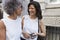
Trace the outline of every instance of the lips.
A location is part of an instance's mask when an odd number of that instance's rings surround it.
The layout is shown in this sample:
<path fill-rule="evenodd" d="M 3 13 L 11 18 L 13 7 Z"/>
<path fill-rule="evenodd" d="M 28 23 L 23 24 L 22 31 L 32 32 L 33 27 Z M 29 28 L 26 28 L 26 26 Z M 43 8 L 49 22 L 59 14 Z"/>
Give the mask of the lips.
<path fill-rule="evenodd" d="M 32 13 L 34 13 L 34 11 L 29 12 Z"/>

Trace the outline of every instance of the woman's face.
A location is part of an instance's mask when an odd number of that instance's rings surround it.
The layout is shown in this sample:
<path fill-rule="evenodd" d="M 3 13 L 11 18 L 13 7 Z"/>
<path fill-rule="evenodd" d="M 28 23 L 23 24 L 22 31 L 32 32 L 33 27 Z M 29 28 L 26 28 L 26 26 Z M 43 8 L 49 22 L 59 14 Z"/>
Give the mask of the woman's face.
<path fill-rule="evenodd" d="M 30 5 L 29 8 L 29 12 L 31 16 L 35 16 L 36 14 L 36 7 L 35 9 L 34 5 Z"/>

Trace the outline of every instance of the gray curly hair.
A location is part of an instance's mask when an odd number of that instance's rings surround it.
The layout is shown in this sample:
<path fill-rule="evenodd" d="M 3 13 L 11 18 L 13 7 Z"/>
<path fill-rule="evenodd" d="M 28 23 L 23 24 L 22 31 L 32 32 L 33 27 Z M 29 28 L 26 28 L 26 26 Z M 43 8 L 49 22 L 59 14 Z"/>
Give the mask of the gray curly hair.
<path fill-rule="evenodd" d="M 3 6 L 3 9 L 8 13 L 6 14 L 10 15 L 14 14 L 14 11 L 19 7 L 23 8 L 22 7 L 22 4 L 17 0 L 6 0 L 9 2 L 5 2 Z"/>

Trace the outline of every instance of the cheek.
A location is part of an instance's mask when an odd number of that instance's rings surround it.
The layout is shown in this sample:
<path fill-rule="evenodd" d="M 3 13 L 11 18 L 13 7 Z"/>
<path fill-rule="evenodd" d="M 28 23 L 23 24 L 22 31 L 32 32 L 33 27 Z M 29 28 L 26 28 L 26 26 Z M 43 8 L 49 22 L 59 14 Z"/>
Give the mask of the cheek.
<path fill-rule="evenodd" d="M 29 12 L 31 12 L 31 9 L 29 9 Z"/>
<path fill-rule="evenodd" d="M 36 9 L 33 10 L 36 12 Z"/>
<path fill-rule="evenodd" d="M 34 12 L 36 13 L 36 9 Z"/>
<path fill-rule="evenodd" d="M 22 12 L 22 10 L 17 10 L 17 15 L 20 16 Z"/>
<path fill-rule="evenodd" d="M 29 12 L 35 14 L 37 12 L 34 10 L 32 10 Z"/>
<path fill-rule="evenodd" d="M 21 9 L 16 12 L 20 13 L 22 12 L 22 11 Z"/>

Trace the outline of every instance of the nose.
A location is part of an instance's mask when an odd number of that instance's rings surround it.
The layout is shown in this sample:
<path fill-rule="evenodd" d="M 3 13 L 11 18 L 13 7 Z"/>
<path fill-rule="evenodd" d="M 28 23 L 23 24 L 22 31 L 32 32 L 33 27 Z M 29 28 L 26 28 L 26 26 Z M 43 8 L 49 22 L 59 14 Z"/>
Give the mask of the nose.
<path fill-rule="evenodd" d="M 31 9 L 30 7 L 29 11 L 33 10 Z"/>

